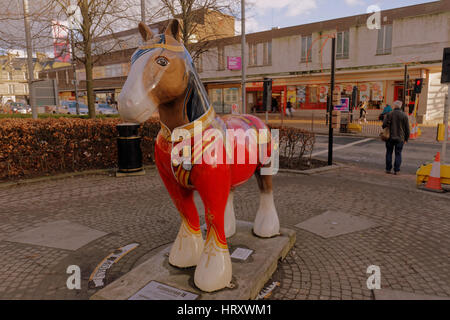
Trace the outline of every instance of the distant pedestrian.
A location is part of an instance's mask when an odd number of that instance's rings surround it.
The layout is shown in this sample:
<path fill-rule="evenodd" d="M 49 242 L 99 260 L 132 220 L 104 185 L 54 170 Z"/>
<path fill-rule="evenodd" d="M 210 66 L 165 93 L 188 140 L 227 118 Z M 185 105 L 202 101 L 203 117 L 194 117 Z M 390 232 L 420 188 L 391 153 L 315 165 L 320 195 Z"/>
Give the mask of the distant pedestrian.
<path fill-rule="evenodd" d="M 386 142 L 386 173 L 390 174 L 392 169 L 392 155 L 395 148 L 394 174 L 398 175 L 402 161 L 402 152 L 404 144 L 408 142 L 410 134 L 410 129 L 408 116 L 401 110 L 402 105 L 402 101 L 395 101 L 393 104 L 394 110 L 388 113 L 384 119 L 382 127 L 385 128 L 389 128 L 390 137 Z"/>
<path fill-rule="evenodd" d="M 287 115 L 291 117 L 292 119 L 293 117 L 292 104 L 290 100 L 287 103 L 286 107 L 287 113 Z"/>
<path fill-rule="evenodd" d="M 384 121 L 384 117 L 390 112 L 392 111 L 392 107 L 388 104 L 387 104 L 380 115 L 379 118 L 380 121 Z"/>
<path fill-rule="evenodd" d="M 278 110 L 278 103 L 276 99 L 274 98 L 272 98 L 271 111 L 272 112 L 277 112 Z"/>
<path fill-rule="evenodd" d="M 367 114 L 367 109 L 368 105 L 367 100 L 360 104 L 360 114 L 359 123 L 361 123 L 362 119 L 365 122 L 367 122 L 366 116 Z"/>

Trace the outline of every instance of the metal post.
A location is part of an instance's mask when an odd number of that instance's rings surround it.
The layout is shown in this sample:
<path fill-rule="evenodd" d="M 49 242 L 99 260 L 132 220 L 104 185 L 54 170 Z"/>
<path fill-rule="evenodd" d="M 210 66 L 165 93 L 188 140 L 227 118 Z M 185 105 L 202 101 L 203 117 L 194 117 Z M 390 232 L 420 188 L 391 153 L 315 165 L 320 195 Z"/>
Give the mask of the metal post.
<path fill-rule="evenodd" d="M 76 70 L 75 51 L 75 45 L 73 35 L 73 29 L 70 30 L 70 31 L 72 56 L 71 58 L 72 60 L 72 64 L 74 76 L 74 86 L 75 92 L 76 110 L 76 114 L 79 115 L 80 113 L 79 109 L 78 90 L 78 84 Z"/>
<path fill-rule="evenodd" d="M 448 86 L 448 93 L 446 96 L 444 108 L 444 131 L 445 129 L 444 140 L 442 146 L 442 153 L 441 164 L 446 164 L 446 149 L 448 138 L 449 138 L 448 133 L 448 129 L 449 121 L 448 121 L 450 109 L 450 83 Z"/>
<path fill-rule="evenodd" d="M 407 85 L 408 79 L 407 78 L 408 71 L 408 67 L 406 63 L 405 66 L 404 77 L 403 94 L 403 98 L 402 102 L 403 102 L 402 106 L 402 110 L 405 111 L 406 98 L 408 83 Z"/>
<path fill-rule="evenodd" d="M 333 131 L 332 124 L 333 98 L 335 82 L 335 66 L 336 52 L 335 54 L 336 48 L 336 39 L 334 36 L 332 39 L 332 43 L 331 70 L 331 82 L 330 97 L 328 100 L 328 116 L 329 132 L 328 155 L 328 164 L 330 167 L 333 163 L 332 164 L 333 156 Z"/>
<path fill-rule="evenodd" d="M 22 0 L 23 6 L 24 18 L 24 22 L 26 41 L 27 57 L 28 77 L 29 99 L 32 111 L 32 118 L 37 119 L 38 117 L 37 108 L 34 97 L 34 92 L 32 88 L 32 85 L 34 81 L 34 73 L 32 51 L 31 33 L 30 29 L 29 12 L 29 7 L 28 0 Z"/>
<path fill-rule="evenodd" d="M 144 24 L 146 19 L 145 16 L 145 0 L 141 0 L 141 20 Z"/>
<path fill-rule="evenodd" d="M 242 108 L 241 112 L 243 113 L 247 113 L 246 106 L 246 74 L 245 53 L 246 40 L 245 33 L 245 0 L 241 0 L 241 60 L 242 78 L 241 82 L 242 98 Z"/>

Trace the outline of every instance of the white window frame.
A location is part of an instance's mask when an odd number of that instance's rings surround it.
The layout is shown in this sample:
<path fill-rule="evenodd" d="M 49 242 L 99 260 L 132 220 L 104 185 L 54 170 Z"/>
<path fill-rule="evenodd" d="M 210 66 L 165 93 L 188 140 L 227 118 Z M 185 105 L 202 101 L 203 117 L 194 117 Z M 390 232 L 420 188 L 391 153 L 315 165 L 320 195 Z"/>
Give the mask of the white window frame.
<path fill-rule="evenodd" d="M 336 59 L 349 59 L 350 42 L 349 35 L 349 30 L 345 30 L 347 31 L 343 31 L 337 32 L 336 39 Z M 347 47 L 345 47 L 345 43 L 347 39 Z"/>
<path fill-rule="evenodd" d="M 393 29 L 393 25 L 391 24 L 389 25 L 384 25 L 378 30 L 377 45 L 377 49 L 376 54 L 379 55 L 385 55 L 392 54 L 392 47 Z"/>
<path fill-rule="evenodd" d="M 268 41 L 263 43 L 263 65 L 272 65 L 272 41 Z"/>
<path fill-rule="evenodd" d="M 312 43 L 312 35 L 308 35 L 306 36 L 302 36 L 301 39 L 301 62 L 304 63 L 308 62 L 312 62 L 312 49 L 311 51 Z M 309 57 L 308 55 L 309 52 Z"/>

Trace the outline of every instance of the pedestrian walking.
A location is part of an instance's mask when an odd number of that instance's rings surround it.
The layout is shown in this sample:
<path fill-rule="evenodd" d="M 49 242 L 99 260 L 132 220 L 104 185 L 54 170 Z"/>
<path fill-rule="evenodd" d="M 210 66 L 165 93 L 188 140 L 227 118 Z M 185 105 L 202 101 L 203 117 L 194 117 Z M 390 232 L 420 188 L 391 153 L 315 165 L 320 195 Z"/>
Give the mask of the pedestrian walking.
<path fill-rule="evenodd" d="M 287 114 L 289 117 L 293 118 L 292 104 L 290 99 L 287 103 L 286 107 L 287 113 Z"/>
<path fill-rule="evenodd" d="M 360 104 L 360 114 L 359 123 L 361 123 L 362 119 L 366 124 L 367 122 L 366 116 L 367 114 L 367 109 L 368 105 L 367 100 Z"/>
<path fill-rule="evenodd" d="M 278 110 L 278 103 L 276 99 L 274 98 L 272 98 L 271 112 L 277 112 Z"/>
<path fill-rule="evenodd" d="M 386 142 L 386 173 L 390 174 L 392 169 L 392 155 L 395 149 L 394 175 L 399 174 L 402 161 L 402 152 L 404 144 L 408 142 L 410 134 L 410 129 L 408 116 L 401 110 L 402 105 L 402 101 L 395 101 L 393 104 L 394 109 L 386 115 L 382 125 L 383 129 L 385 128 L 389 128 L 389 138 Z"/>
<path fill-rule="evenodd" d="M 380 122 L 381 121 L 384 121 L 384 117 L 390 112 L 392 111 L 392 108 L 388 103 L 384 108 L 382 112 L 379 117 Z"/>

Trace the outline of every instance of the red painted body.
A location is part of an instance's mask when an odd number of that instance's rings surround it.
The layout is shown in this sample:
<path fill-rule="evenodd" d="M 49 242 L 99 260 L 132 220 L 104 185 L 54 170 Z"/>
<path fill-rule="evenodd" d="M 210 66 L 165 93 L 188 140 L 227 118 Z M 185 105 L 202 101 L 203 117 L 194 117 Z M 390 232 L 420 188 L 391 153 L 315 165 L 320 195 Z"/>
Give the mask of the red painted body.
<path fill-rule="evenodd" d="M 208 228 L 208 237 L 215 236 L 216 244 L 226 248 L 226 240 L 224 232 L 224 213 L 230 189 L 243 183 L 250 179 L 257 169 L 270 158 L 270 149 L 267 143 L 257 144 L 258 156 L 260 148 L 264 147 L 263 154 L 267 153 L 262 162 L 258 157 L 256 163 L 249 163 L 250 155 L 249 144 L 245 144 L 245 163 L 241 164 L 237 163 L 238 146 L 244 142 L 236 139 L 232 145 L 234 152 L 234 162 L 226 164 L 226 148 L 222 140 L 217 141 L 223 152 L 223 160 L 221 164 L 208 164 L 211 155 L 208 148 L 203 141 L 202 155 L 203 159 L 202 163 L 194 163 L 190 170 L 184 170 L 182 166 L 174 166 L 171 159 L 172 149 L 177 143 L 172 143 L 169 137 L 161 130 L 157 138 L 155 150 L 155 158 L 159 173 L 174 203 L 182 216 L 186 221 L 193 232 L 200 231 L 199 217 L 193 199 L 193 190 L 197 190 L 203 201 L 205 208 L 205 216 Z M 241 129 L 245 131 L 249 129 L 269 129 L 260 119 L 250 115 L 231 115 L 220 118 L 215 116 L 210 109 L 211 120 L 203 128 L 203 137 L 207 136 L 207 130 L 211 128 L 218 128 L 225 134 L 226 129 Z M 191 137 L 191 146 L 195 158 L 194 138 Z M 214 229 L 214 233 L 209 232 Z"/>

